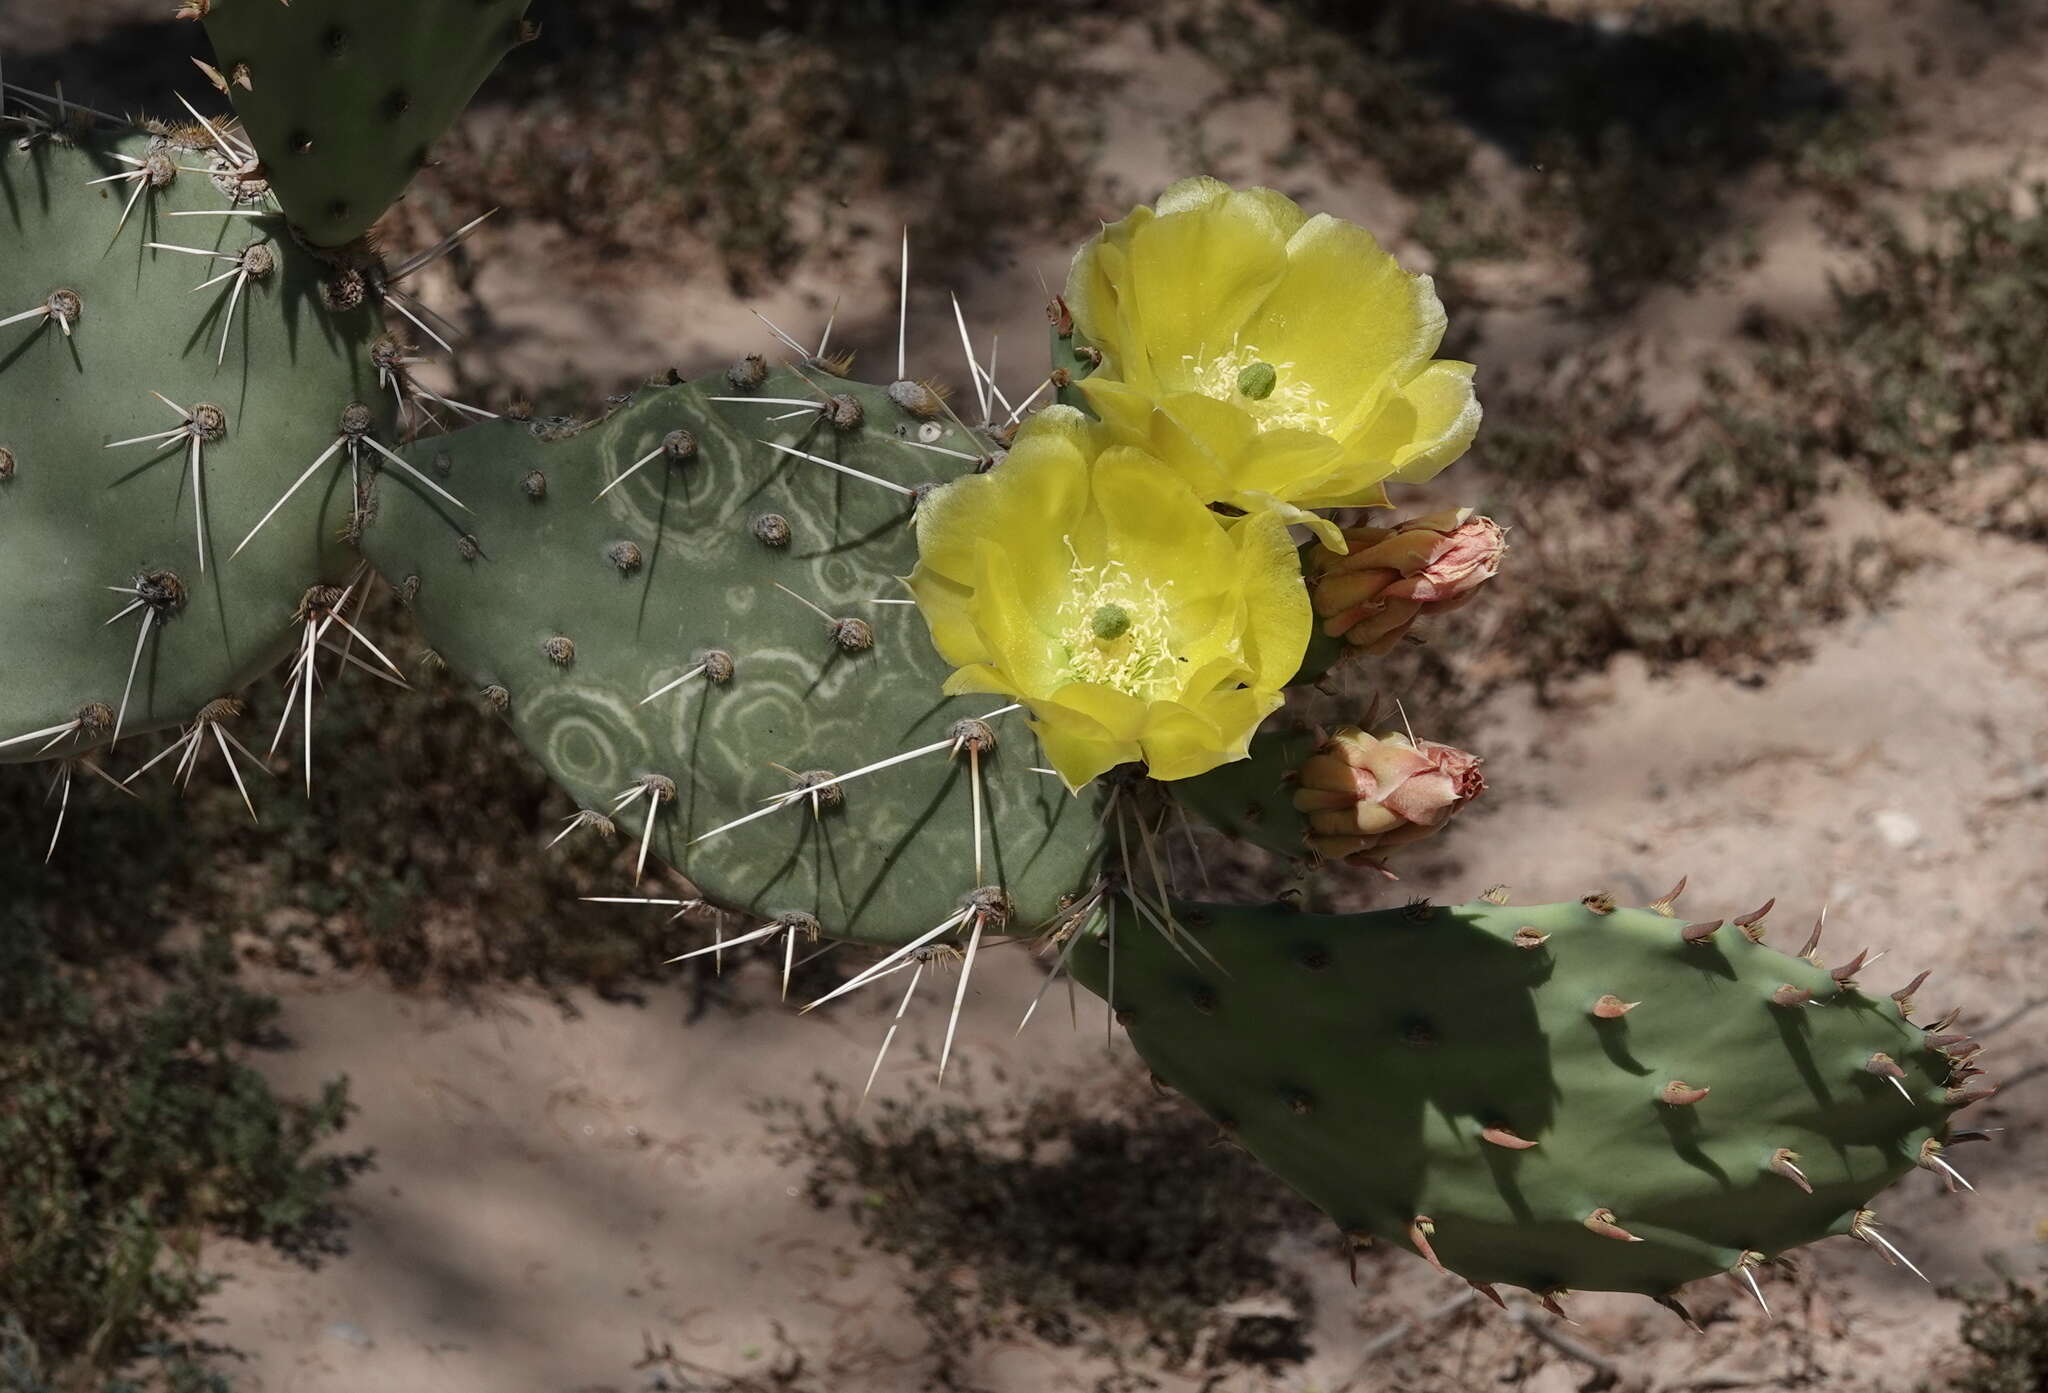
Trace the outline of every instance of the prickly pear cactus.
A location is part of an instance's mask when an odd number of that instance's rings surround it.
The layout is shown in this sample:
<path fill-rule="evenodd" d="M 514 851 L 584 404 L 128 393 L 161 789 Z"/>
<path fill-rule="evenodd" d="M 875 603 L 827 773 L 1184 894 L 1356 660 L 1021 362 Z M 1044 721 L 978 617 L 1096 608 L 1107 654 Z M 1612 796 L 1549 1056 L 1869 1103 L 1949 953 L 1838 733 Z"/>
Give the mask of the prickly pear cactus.
<path fill-rule="evenodd" d="M 457 491 L 475 514 L 455 514 L 406 490 L 382 489 L 362 545 L 414 610 L 430 644 L 587 810 L 687 875 L 712 901 L 834 937 L 901 944 L 959 916 L 970 894 L 995 905 L 987 926 L 1024 933 L 1050 919 L 1090 881 L 1096 857 L 1096 799 L 1071 796 L 1041 763 L 1021 713 L 997 698 L 943 698 L 944 667 L 901 581 L 917 560 L 912 508 L 927 487 L 976 469 L 990 445 L 954 423 L 932 389 L 911 381 L 883 389 L 749 358 L 699 381 L 650 386 L 597 424 L 505 420 L 420 443 L 407 456 Z"/>
<path fill-rule="evenodd" d="M 431 145 L 451 124 L 507 51 L 531 35 L 524 17 L 528 0 L 254 0 L 188 0 L 181 14 L 203 19 L 216 56 L 214 76 L 231 97 L 254 142 L 270 186 L 297 227 L 315 245 L 335 248 L 360 236 L 400 196 L 416 170 L 429 162 Z"/>
<path fill-rule="evenodd" d="M 348 412 L 358 435 L 389 435 L 391 420 L 366 349 L 379 329 L 369 307 L 338 307 L 325 265 L 295 245 L 279 216 L 215 216 L 229 202 L 207 172 L 210 137 L 197 127 L 102 137 L 82 131 L 7 143 L 0 151 L 0 584 L 0 761 L 54 757 L 185 719 L 279 661 L 295 641 L 294 615 L 309 588 L 340 580 L 354 560 L 340 540 L 354 505 L 346 464 L 307 484 L 237 553 L 237 546 L 304 468 L 342 437 Z"/>
<path fill-rule="evenodd" d="M 1463 451 L 1479 421 L 1468 365 L 1436 359 L 1442 306 L 1366 234 L 1263 191 L 1190 179 L 1095 238 L 1053 308 L 1053 397 L 1067 405 L 1003 434 L 967 429 L 930 385 L 851 383 L 811 356 L 786 369 L 752 356 L 702 380 L 653 382 L 595 422 L 505 419 L 398 448 L 392 396 L 480 415 L 410 382 L 408 350 L 379 331 L 379 302 L 413 315 L 394 285 L 461 235 L 387 273 L 364 234 L 525 25 L 526 0 L 189 0 L 255 145 L 206 123 L 99 138 L 42 102 L 11 114 L 0 174 L 0 760 L 68 758 L 126 732 L 186 723 L 180 768 L 241 709 L 228 694 L 300 644 L 294 696 L 310 706 L 322 635 L 361 546 L 483 709 L 506 721 L 581 807 L 563 833 L 616 831 L 686 875 L 708 903 L 756 914 L 787 946 L 822 934 L 896 949 L 832 995 L 866 984 L 942 938 L 965 939 L 956 1020 L 981 935 L 1049 932 L 1075 976 L 1106 997 L 1152 1068 L 1360 1240 L 1387 1238 L 1480 1286 L 1672 1293 L 1713 1273 L 1745 1277 L 1790 1248 L 1842 1233 L 1897 1255 L 1866 1206 L 1914 1166 L 1960 1180 L 1944 1155 L 1956 1110 L 1985 1095 L 1967 1038 L 1910 1021 L 1911 989 L 1875 998 L 1842 968 L 1764 945 L 1761 911 L 1722 926 L 1612 904 L 1418 906 L 1353 917 L 1170 902 L 1160 844 L 1169 803 L 1318 867 L 1361 866 L 1440 827 L 1482 787 L 1475 755 L 1397 731 L 1253 734 L 1284 696 L 1350 650 L 1379 651 L 1495 573 L 1501 530 L 1462 511 L 1344 532 L 1329 511 L 1385 505 L 1385 483 L 1425 480 Z M 1325 541 L 1304 572 L 1287 529 L 1299 524 Z"/>
<path fill-rule="evenodd" d="M 1511 1283 L 1550 1297 L 1569 1289 L 1620 1290 L 1667 1298 L 1686 1282 L 1718 1273 L 1741 1274 L 1789 1249 L 1835 1234 L 1883 1241 L 1867 1208 L 1874 1195 L 1919 1165 L 1951 1175 L 1941 1157 L 1956 1111 L 1983 1094 L 1960 1036 L 1932 1034 L 1908 1020 L 1910 989 L 1890 998 L 1862 990 L 1851 965 L 1833 970 L 1764 945 L 1760 914 L 1732 924 L 1692 924 L 1597 897 L 1573 904 L 1521 907 L 1490 902 L 1323 917 L 1268 907 L 1180 904 L 1175 915 L 1202 951 L 1181 952 L 1126 914 L 1117 931 L 1086 940 L 1071 958 L 1075 977 L 1105 997 L 1152 1069 L 1359 1240 L 1390 1240 L 1479 1285 Z"/>

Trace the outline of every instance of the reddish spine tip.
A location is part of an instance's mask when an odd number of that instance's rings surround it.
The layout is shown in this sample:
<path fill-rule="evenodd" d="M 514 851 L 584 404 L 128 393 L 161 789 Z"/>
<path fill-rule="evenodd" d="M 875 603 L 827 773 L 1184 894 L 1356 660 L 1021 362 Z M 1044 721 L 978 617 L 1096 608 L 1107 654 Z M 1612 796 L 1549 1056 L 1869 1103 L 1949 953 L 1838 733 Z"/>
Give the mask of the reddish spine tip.
<path fill-rule="evenodd" d="M 1773 1152 L 1767 1164 L 1767 1169 L 1793 1183 L 1810 1196 L 1814 1188 L 1797 1164 L 1798 1154 L 1784 1147 Z"/>
<path fill-rule="evenodd" d="M 1818 964 L 1817 952 L 1820 943 L 1825 922 L 1825 912 L 1817 918 L 1809 936 L 1797 956 Z"/>
<path fill-rule="evenodd" d="M 1429 1238 L 1434 1231 L 1434 1222 L 1426 1216 L 1417 1216 L 1408 1227 L 1408 1236 L 1411 1243 L 1421 1257 L 1439 1272 L 1448 1273 L 1431 1246 Z"/>
<path fill-rule="evenodd" d="M 1594 1210 L 1582 1220 L 1583 1226 L 1596 1235 L 1624 1242 L 1639 1242 L 1643 1240 L 1618 1224 L 1612 1210 L 1599 1208 Z"/>
<path fill-rule="evenodd" d="M 1674 1297 L 1667 1295 L 1654 1298 L 1657 1303 L 1672 1312 L 1682 1320 L 1690 1331 L 1696 1334 L 1704 1334 L 1705 1332 L 1688 1310 Z"/>
<path fill-rule="evenodd" d="M 1910 1018 L 1913 1008 L 1913 997 L 1931 976 L 1932 968 L 1921 972 L 1906 985 L 1890 994 L 1902 1013 Z"/>
<path fill-rule="evenodd" d="M 1775 898 L 1767 900 L 1757 909 L 1734 919 L 1732 922 L 1739 927 L 1755 942 L 1761 943 L 1764 937 L 1762 926 L 1764 920 L 1775 904 Z"/>

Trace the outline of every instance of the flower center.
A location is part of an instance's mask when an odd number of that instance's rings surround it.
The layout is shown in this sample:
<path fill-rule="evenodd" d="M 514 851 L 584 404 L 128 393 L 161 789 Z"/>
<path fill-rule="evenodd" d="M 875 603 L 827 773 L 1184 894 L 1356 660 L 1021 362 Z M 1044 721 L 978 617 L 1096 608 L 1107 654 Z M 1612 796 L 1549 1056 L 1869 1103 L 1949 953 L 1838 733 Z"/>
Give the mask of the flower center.
<path fill-rule="evenodd" d="M 1168 594 L 1173 583 L 1140 580 L 1118 561 L 1091 566 L 1081 562 L 1068 539 L 1069 553 L 1075 557 L 1069 573 L 1069 588 L 1057 611 L 1059 640 L 1063 648 L 1066 680 L 1103 685 L 1145 701 L 1172 694 L 1178 665 L 1171 647 Z"/>
<path fill-rule="evenodd" d="M 1130 629 L 1132 620 L 1128 610 L 1118 605 L 1104 604 L 1097 609 L 1091 619 L 1091 628 L 1098 641 L 1113 641 L 1123 637 Z"/>
<path fill-rule="evenodd" d="M 1269 363 L 1257 360 L 1239 372 L 1237 379 L 1237 388 L 1240 395 L 1252 400 L 1262 401 L 1270 397 L 1277 383 L 1278 377 L 1277 370 Z"/>
<path fill-rule="evenodd" d="M 1234 343 L 1229 350 L 1211 358 L 1205 354 L 1185 355 L 1182 361 L 1193 377 L 1195 389 L 1205 396 L 1239 406 L 1250 413 L 1263 429 L 1302 429 L 1328 435 L 1334 423 L 1329 403 L 1316 396 L 1312 384 L 1294 371 L 1292 362 L 1275 363 L 1267 359 L 1255 345 Z"/>

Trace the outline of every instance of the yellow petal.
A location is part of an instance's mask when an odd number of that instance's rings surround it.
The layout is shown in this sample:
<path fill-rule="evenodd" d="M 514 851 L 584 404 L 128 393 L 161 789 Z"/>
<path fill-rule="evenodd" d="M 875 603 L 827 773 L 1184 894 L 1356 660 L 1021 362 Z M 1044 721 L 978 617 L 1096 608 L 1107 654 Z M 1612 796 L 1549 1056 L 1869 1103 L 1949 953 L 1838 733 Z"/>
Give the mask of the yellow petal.
<path fill-rule="evenodd" d="M 1473 389 L 1474 366 L 1467 363 L 1438 359 L 1402 387 L 1399 398 L 1412 410 L 1414 419 L 1410 441 L 1392 456 L 1394 471 L 1391 477 L 1406 482 L 1421 482 L 1432 477 L 1465 453 L 1481 425 L 1482 411 Z"/>
<path fill-rule="evenodd" d="M 1319 488 L 1326 477 L 1343 469 L 1347 457 L 1338 442 L 1318 432 L 1293 429 L 1274 429 L 1257 433 L 1235 460 L 1231 475 L 1236 491 L 1269 493 L 1298 503 Z"/>
<path fill-rule="evenodd" d="M 957 666 L 983 661 L 989 656 L 973 617 L 973 589 L 946 579 L 920 565 L 913 573 L 909 582 L 912 595 L 930 628 L 935 647 L 946 661 Z"/>
<path fill-rule="evenodd" d="M 1153 577 L 1176 588 L 1175 601 L 1229 585 L 1234 570 L 1232 548 L 1221 522 L 1175 473 L 1154 458 L 1131 448 L 1119 446 L 1105 450 L 1095 465 L 1094 492 L 1110 557 L 1138 576 Z"/>
<path fill-rule="evenodd" d="M 1283 238 L 1292 239 L 1309 219 L 1309 215 L 1294 200 L 1270 188 L 1256 187 L 1235 191 L 1232 197 L 1256 205 L 1264 216 L 1271 220 L 1276 230 Z"/>
<path fill-rule="evenodd" d="M 1125 358 L 1144 354 L 1162 384 L 1188 386 L 1205 346 L 1213 353 L 1234 343 L 1243 324 L 1281 281 L 1288 269 L 1287 242 L 1267 209 L 1255 202 L 1226 200 L 1188 211 L 1160 216 L 1136 229 L 1131 236 L 1126 284 L 1118 288 L 1131 307 L 1127 328 L 1138 336 Z"/>
<path fill-rule="evenodd" d="M 1254 670 L 1253 687 L 1273 691 L 1295 677 L 1313 625 L 1313 612 L 1300 569 L 1298 553 L 1286 531 L 1285 521 L 1275 512 L 1246 516 L 1231 531 L 1240 551 L 1240 585 L 1246 612 L 1246 656 Z"/>
<path fill-rule="evenodd" d="M 1171 393 L 1162 397 L 1129 384 L 1093 377 L 1080 384 L 1086 398 L 1114 440 L 1149 451 L 1177 473 L 1202 502 L 1224 500 L 1231 491 L 1235 458 L 1251 445 L 1258 433 L 1256 422 L 1239 407 L 1195 393 Z"/>
<path fill-rule="evenodd" d="M 1186 675 L 1181 700 L 1184 704 L 1197 705 L 1220 691 L 1236 689 L 1252 675 L 1234 644 L 1229 651 L 1216 650 L 1212 656 Z M 1242 625 L 1241 611 L 1236 621 Z"/>
<path fill-rule="evenodd" d="M 1128 257 L 1130 236 L 1155 216 L 1151 208 L 1140 206 L 1123 219 L 1109 225 L 1082 245 L 1071 265 L 1063 297 L 1079 333 L 1106 354 L 1102 371 L 1118 378 L 1127 376 L 1131 365 L 1124 361 L 1134 338 L 1126 322 L 1129 278 Z"/>
<path fill-rule="evenodd" d="M 1065 656 L 1055 640 L 1057 602 L 1065 593 L 1064 577 L 1056 593 L 1019 584 L 1027 575 L 1014 565 L 1011 551 L 991 546 L 983 552 L 981 573 L 975 586 L 974 621 L 990 659 L 1023 694 L 1049 691 L 1058 683 Z"/>
<path fill-rule="evenodd" d="M 1337 435 L 1374 404 L 1386 381 L 1402 382 L 1435 351 L 1445 329 L 1446 317 L 1429 276 L 1406 273 L 1366 229 L 1321 213 L 1303 223 L 1286 244 L 1287 271 L 1242 328 L 1243 338 L 1274 363 L 1289 362 L 1314 385 L 1316 395 L 1330 404 Z"/>
<path fill-rule="evenodd" d="M 1434 360 L 1386 398 L 1378 412 L 1343 443 L 1343 464 L 1322 478 L 1297 490 L 1291 497 L 1299 506 L 1323 508 L 1387 506 L 1382 481 L 1425 482 L 1466 452 L 1480 427 L 1482 412 L 1473 390 L 1473 365 L 1449 360 Z"/>
<path fill-rule="evenodd" d="M 1157 406 L 1156 395 L 1127 382 L 1098 375 L 1080 381 L 1078 386 L 1090 409 L 1094 411 L 1111 437 L 1119 443 L 1145 448 L 1150 445 L 1154 428 L 1153 419 Z"/>
<path fill-rule="evenodd" d="M 1021 696 L 1012 682 L 995 668 L 986 664 L 971 664 L 957 669 L 947 677 L 940 690 L 946 695 L 985 694 L 1016 697 Z"/>
<path fill-rule="evenodd" d="M 1127 742 L 1137 739 L 1144 727 L 1148 702 L 1098 683 L 1070 682 L 1051 692 L 1041 704 L 1047 708 L 1074 714 L 1084 723 L 1080 727 L 1097 738 Z"/>
<path fill-rule="evenodd" d="M 1031 724 L 1046 758 L 1070 792 L 1077 792 L 1089 782 L 1119 764 L 1142 758 L 1142 749 L 1136 742 L 1105 741 L 1050 721 L 1036 721 Z"/>
<path fill-rule="evenodd" d="M 1228 199 L 1234 191 L 1230 185 L 1212 176 L 1203 175 L 1184 178 L 1169 186 L 1153 204 L 1154 210 L 1161 215 L 1191 212 L 1209 208 Z"/>
<path fill-rule="evenodd" d="M 1261 187 L 1239 190 L 1211 176 L 1194 176 L 1183 179 L 1168 187 L 1155 202 L 1153 211 L 1161 216 L 1210 209 L 1229 202 L 1238 202 L 1257 209 L 1260 216 L 1269 219 L 1283 238 L 1292 236 L 1309 217 L 1292 199 L 1272 189 Z"/>
<path fill-rule="evenodd" d="M 1242 690 L 1215 694 L 1196 705 L 1162 704 L 1142 744 L 1148 771 L 1154 778 L 1166 781 L 1192 777 L 1247 756 L 1250 739 L 1264 717 L 1281 704 L 1281 694 Z"/>
<path fill-rule="evenodd" d="M 1201 711 L 1181 703 L 1156 703 L 1149 714 L 1142 746 L 1148 773 L 1160 780 L 1188 778 L 1231 760 L 1234 741 Z"/>
<path fill-rule="evenodd" d="M 1001 469 L 953 480 L 921 500 L 916 520 L 921 568 L 958 584 L 971 584 L 978 573 L 983 554 L 993 545 L 1008 551 L 1019 572 L 1019 585 L 1027 594 L 1048 591 L 1069 566 L 1058 540 L 1087 508 L 1088 461 L 1098 428 L 1072 407 L 1052 407 L 1038 413 L 1019 434 Z"/>
<path fill-rule="evenodd" d="M 1288 526 L 1303 526 L 1313 531 L 1319 542 L 1332 553 L 1341 556 L 1348 549 L 1342 529 L 1333 519 L 1286 502 L 1270 494 L 1251 492 L 1239 492 L 1228 497 L 1226 501 L 1249 514 L 1272 513 Z"/>

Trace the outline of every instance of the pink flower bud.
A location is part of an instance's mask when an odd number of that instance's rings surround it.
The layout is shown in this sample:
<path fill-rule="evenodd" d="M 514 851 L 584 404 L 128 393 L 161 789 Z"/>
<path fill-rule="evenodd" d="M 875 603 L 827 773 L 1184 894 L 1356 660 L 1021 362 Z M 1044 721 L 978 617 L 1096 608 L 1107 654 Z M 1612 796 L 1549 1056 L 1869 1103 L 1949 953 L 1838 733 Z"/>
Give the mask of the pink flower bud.
<path fill-rule="evenodd" d="M 1311 598 L 1325 633 L 1377 654 L 1390 651 L 1419 617 L 1453 610 L 1469 601 L 1481 585 L 1496 573 L 1505 549 L 1503 531 L 1492 519 L 1458 508 L 1405 521 L 1393 526 L 1350 529 L 1343 533 L 1351 550 L 1342 556 L 1319 545 L 1310 563 L 1316 579 Z"/>
<path fill-rule="evenodd" d="M 1341 730 L 1301 765 L 1293 805 L 1309 817 L 1308 846 L 1321 855 L 1356 865 L 1377 864 L 1377 853 L 1430 835 L 1484 788 L 1477 756 L 1448 745 L 1426 740 L 1413 741 L 1396 731 L 1373 735 L 1354 727 Z"/>

